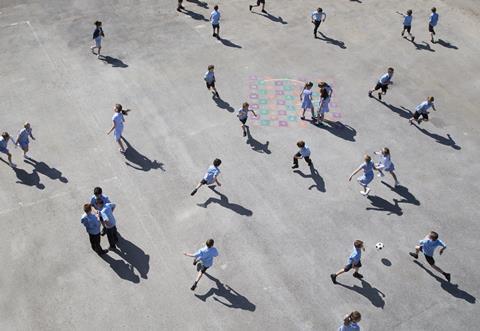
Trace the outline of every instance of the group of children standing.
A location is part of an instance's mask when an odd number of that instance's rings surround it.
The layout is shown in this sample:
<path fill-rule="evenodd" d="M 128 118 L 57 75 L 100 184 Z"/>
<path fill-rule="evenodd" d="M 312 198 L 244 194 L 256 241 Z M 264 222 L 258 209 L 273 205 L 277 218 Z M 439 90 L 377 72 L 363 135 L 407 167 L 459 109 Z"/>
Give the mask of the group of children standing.
<path fill-rule="evenodd" d="M 304 121 L 306 112 L 309 108 L 311 112 L 311 117 L 312 123 L 323 124 L 325 114 L 329 112 L 329 105 L 331 97 L 333 90 L 327 83 L 322 81 L 318 84 L 320 96 L 318 107 L 318 112 L 316 116 L 315 114 L 313 102 L 313 90 L 312 92 L 313 83 L 311 82 L 306 83 L 300 95 L 300 100 L 302 103 L 301 107 L 303 111 L 301 118 Z"/>

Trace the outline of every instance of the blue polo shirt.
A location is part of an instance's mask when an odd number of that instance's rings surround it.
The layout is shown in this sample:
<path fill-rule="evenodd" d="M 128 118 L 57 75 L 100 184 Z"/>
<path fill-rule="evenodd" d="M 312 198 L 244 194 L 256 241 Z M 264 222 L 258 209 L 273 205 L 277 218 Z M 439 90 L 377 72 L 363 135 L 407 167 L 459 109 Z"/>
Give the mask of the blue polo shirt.
<path fill-rule="evenodd" d="M 91 234 L 92 235 L 98 235 L 100 232 L 100 223 L 95 214 L 91 214 L 93 213 L 88 214 L 84 213 L 81 219 L 81 223 L 85 226 L 87 233 Z"/>
<path fill-rule="evenodd" d="M 434 241 L 430 239 L 427 238 L 420 241 L 420 245 L 422 248 L 423 253 L 428 256 L 433 257 L 435 249 L 440 246 L 445 248 L 447 247 L 442 241 L 438 239 Z"/>
<path fill-rule="evenodd" d="M 430 16 L 429 23 L 430 25 L 435 26 L 436 26 L 438 22 L 439 16 L 437 13 L 432 13 Z"/>
<path fill-rule="evenodd" d="M 218 252 L 216 248 L 214 247 L 209 248 L 205 245 L 204 247 L 198 250 L 194 255 L 197 260 L 200 260 L 205 267 L 210 267 L 213 265 L 213 261 L 214 257 L 218 256 Z"/>
<path fill-rule="evenodd" d="M 413 18 L 411 15 L 406 15 L 404 18 L 403 24 L 406 26 L 411 26 Z"/>
<path fill-rule="evenodd" d="M 354 322 L 353 322 L 348 325 L 341 325 L 338 329 L 338 331 L 359 331 L 360 329 L 360 328 L 358 324 Z"/>
<path fill-rule="evenodd" d="M 208 169 L 203 179 L 208 183 L 206 184 L 211 184 L 220 173 L 220 172 L 219 168 L 218 168 L 213 165 L 211 165 Z"/>
<path fill-rule="evenodd" d="M 420 113 L 426 113 L 428 109 L 432 107 L 433 105 L 433 103 L 429 103 L 428 101 L 425 101 L 418 105 L 417 104 L 416 110 Z"/>
<path fill-rule="evenodd" d="M 90 203 L 94 208 L 98 210 L 98 205 L 97 207 L 96 201 L 97 197 L 94 195 L 92 195 Z M 108 197 L 108 196 L 101 194 L 99 197 L 101 198 L 104 204 L 105 205 L 111 202 Z"/>
<path fill-rule="evenodd" d="M 380 77 L 379 82 L 380 84 L 385 85 L 389 83 L 390 83 L 392 76 L 391 76 L 388 73 L 384 74 L 384 75 Z"/>
<path fill-rule="evenodd" d="M 361 256 L 361 249 L 359 248 L 354 247 L 354 248 L 351 255 L 350 255 L 348 260 L 348 264 L 357 264 L 360 262 Z"/>
<path fill-rule="evenodd" d="M 106 203 L 100 213 L 103 219 L 103 221 L 107 222 L 105 227 L 109 229 L 115 226 L 116 226 L 116 222 L 115 218 L 113 214 L 113 211 L 116 205 L 112 203 Z"/>
<path fill-rule="evenodd" d="M 210 20 L 212 25 L 217 25 L 219 24 L 220 16 L 220 12 L 215 10 L 211 12 Z"/>

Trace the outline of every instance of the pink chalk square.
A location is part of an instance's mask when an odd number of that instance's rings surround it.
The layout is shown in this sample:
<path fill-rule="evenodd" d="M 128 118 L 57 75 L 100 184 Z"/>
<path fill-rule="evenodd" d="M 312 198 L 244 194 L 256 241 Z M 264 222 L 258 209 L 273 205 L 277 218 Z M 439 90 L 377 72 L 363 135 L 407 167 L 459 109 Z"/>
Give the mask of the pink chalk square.
<path fill-rule="evenodd" d="M 283 116 L 287 115 L 287 112 L 284 110 L 279 110 L 278 113 L 278 115 Z"/>
<path fill-rule="evenodd" d="M 259 108 L 259 105 L 257 104 L 252 104 L 250 105 L 251 109 L 255 110 Z"/>
<path fill-rule="evenodd" d="M 251 80 L 257 80 L 257 76 L 255 75 L 250 75 L 249 78 Z"/>
<path fill-rule="evenodd" d="M 277 105 L 285 105 L 285 101 L 283 100 L 277 100 Z"/>
<path fill-rule="evenodd" d="M 254 93 L 252 93 L 249 95 L 250 99 L 258 99 L 258 94 Z"/>
<path fill-rule="evenodd" d="M 303 128 L 306 128 L 307 126 L 307 122 L 305 121 L 301 121 L 300 123 L 299 121 L 299 126 Z"/>
<path fill-rule="evenodd" d="M 277 95 L 284 95 L 284 91 L 280 90 L 276 90 L 275 93 Z"/>
<path fill-rule="evenodd" d="M 278 123 L 280 127 L 288 127 L 288 122 L 286 121 L 279 121 Z"/>
<path fill-rule="evenodd" d="M 275 95 L 267 95 L 267 98 L 271 100 L 274 99 L 275 99 Z"/>

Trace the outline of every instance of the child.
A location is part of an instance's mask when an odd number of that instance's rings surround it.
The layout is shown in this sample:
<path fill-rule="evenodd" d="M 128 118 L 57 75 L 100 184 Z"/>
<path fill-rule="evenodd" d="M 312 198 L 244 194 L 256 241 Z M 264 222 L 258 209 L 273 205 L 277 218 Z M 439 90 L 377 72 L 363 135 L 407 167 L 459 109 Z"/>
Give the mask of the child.
<path fill-rule="evenodd" d="M 219 98 L 219 95 L 217 90 L 216 89 L 215 84 L 214 65 L 209 65 L 208 67 L 208 71 L 205 73 L 204 78 L 207 88 L 210 91 L 212 88 L 214 92 L 213 95 Z"/>
<path fill-rule="evenodd" d="M 17 166 L 13 163 L 12 162 L 12 156 L 7 147 L 9 140 L 11 140 L 15 146 L 16 144 L 16 142 L 10 136 L 8 133 L 9 132 L 4 132 L 1 134 L 0 141 L 0 153 L 6 154 L 8 158 L 9 165 L 13 168 Z"/>
<path fill-rule="evenodd" d="M 439 15 L 436 13 L 436 9 L 434 6 L 431 10 L 432 13 L 431 14 L 429 18 L 429 31 L 431 35 L 431 42 L 434 43 L 434 35 L 436 34 L 434 30 L 434 28 L 437 24 L 439 19 Z"/>
<path fill-rule="evenodd" d="M 181 12 L 182 9 L 185 9 L 182 4 L 183 2 L 183 0 L 178 0 L 178 4 L 177 9 L 178 12 Z"/>
<path fill-rule="evenodd" d="M 107 132 L 107 136 L 108 135 L 113 131 L 114 131 L 114 137 L 115 141 L 119 144 L 121 153 L 125 153 L 125 149 L 121 140 L 124 127 L 124 121 L 125 123 L 124 115 L 128 115 L 128 113 L 130 109 L 123 110 L 122 106 L 119 104 L 115 104 L 114 109 L 113 109 L 115 113 L 112 118 L 113 124 L 112 128 Z"/>
<path fill-rule="evenodd" d="M 251 5 L 250 4 L 249 9 L 251 12 L 253 7 L 257 7 L 261 5 L 262 5 L 262 10 L 260 10 L 264 13 L 268 13 L 267 12 L 265 9 L 265 0 L 257 0 L 257 4 L 255 5 Z"/>
<path fill-rule="evenodd" d="M 311 109 L 311 116 L 313 121 L 315 120 L 314 109 L 312 101 L 312 93 L 311 88 L 313 87 L 313 83 L 311 82 L 307 82 L 309 83 L 306 83 L 300 95 L 300 99 L 302 102 L 301 109 L 302 107 L 303 111 L 301 118 L 303 121 L 305 118 L 305 113 L 307 109 Z"/>
<path fill-rule="evenodd" d="M 407 15 L 405 15 L 401 14 L 404 16 L 403 26 L 403 30 L 401 34 L 403 37 L 406 30 L 409 35 L 410 35 L 411 39 L 411 40 L 413 43 L 415 38 L 411 33 L 411 26 L 413 18 L 412 15 L 412 10 L 407 10 Z"/>
<path fill-rule="evenodd" d="M 418 260 L 418 254 L 420 251 L 424 253 L 425 258 L 432 268 L 444 275 L 448 282 L 452 279 L 450 273 L 445 273 L 442 269 L 435 265 L 435 261 L 433 257 L 436 247 L 440 246 L 442 247 L 439 252 L 440 255 L 442 255 L 444 250 L 448 247 L 442 241 L 438 239 L 438 233 L 432 231 L 423 239 L 419 243 L 415 248 L 415 253 L 411 252 L 408 254 Z"/>
<path fill-rule="evenodd" d="M 17 145 L 21 147 L 24 153 L 24 158 L 28 158 L 27 153 L 29 149 L 29 137 L 31 137 L 34 141 L 35 139 L 32 134 L 32 130 L 30 125 L 27 121 L 24 125 L 23 129 L 20 130 L 17 136 L 16 143 Z"/>
<path fill-rule="evenodd" d="M 105 205 L 111 202 L 108 197 L 109 196 L 103 195 L 102 188 L 100 187 L 95 187 L 93 196 L 91 198 L 90 203 L 93 208 L 97 211 L 100 211 L 100 207 L 96 204 L 97 199 L 101 199 Z M 103 236 L 106 234 L 106 229 L 104 226 L 101 233 L 102 237 Z"/>
<path fill-rule="evenodd" d="M 314 25 L 314 30 L 313 32 L 315 40 L 317 37 L 317 32 L 320 25 L 323 20 L 323 23 L 326 19 L 326 14 L 324 13 L 322 8 L 318 8 L 317 11 L 312 12 L 311 18 Z"/>
<path fill-rule="evenodd" d="M 387 91 L 389 85 L 394 83 L 391 80 L 393 76 L 395 70 L 391 67 L 389 67 L 387 73 L 382 76 L 381 76 L 373 90 L 369 90 L 368 95 L 369 97 L 373 97 L 371 92 L 381 89 L 381 91 L 378 95 L 379 100 L 381 100 L 382 96 L 382 94 L 385 95 Z"/>
<path fill-rule="evenodd" d="M 211 185 L 215 182 L 219 187 L 222 184 L 218 181 L 218 177 L 220 173 L 220 171 L 218 167 L 221 165 L 221 160 L 217 158 L 213 161 L 213 165 L 208 168 L 207 172 L 204 176 L 204 177 L 194 190 L 191 192 L 191 196 L 195 195 L 199 188 L 204 185 Z"/>
<path fill-rule="evenodd" d="M 329 112 L 329 108 L 330 96 L 327 89 L 323 87 L 320 91 L 319 111 L 318 112 L 318 123 L 321 125 L 324 120 L 324 114 L 328 112 Z"/>
<path fill-rule="evenodd" d="M 100 244 L 101 239 L 100 238 L 100 222 L 95 214 L 93 213 L 91 204 L 84 204 L 83 211 L 84 209 L 84 213 L 81 218 L 81 223 L 84 225 L 89 236 L 91 247 L 98 255 L 102 255 L 107 253 L 107 250 L 103 250 Z"/>
<path fill-rule="evenodd" d="M 330 98 L 332 97 L 333 91 L 332 87 L 328 84 L 326 82 L 322 81 L 323 82 L 318 83 L 318 86 L 321 91 L 322 88 L 326 89 Z"/>
<path fill-rule="evenodd" d="M 242 124 L 241 123 L 241 127 L 243 131 L 243 136 L 244 138 L 247 134 L 246 129 L 246 124 L 248 117 L 248 112 L 252 112 L 255 117 L 257 117 L 257 114 L 251 109 L 249 109 L 249 104 L 246 102 L 244 102 L 241 109 L 238 110 L 237 116 Z"/>
<path fill-rule="evenodd" d="M 345 316 L 343 323 L 338 329 L 338 331 L 360 331 L 360 328 L 357 323 L 360 322 L 361 318 L 361 314 L 357 311 L 353 311 L 353 312 Z"/>
<path fill-rule="evenodd" d="M 213 37 L 217 37 L 217 39 L 220 39 L 219 33 L 220 25 L 219 26 L 220 16 L 221 16 L 219 11 L 218 10 L 218 5 L 215 5 L 214 7 L 214 11 L 212 11 L 210 17 L 210 21 L 212 25 L 213 31 Z"/>
<path fill-rule="evenodd" d="M 395 181 L 395 186 L 401 185 L 400 184 L 395 173 L 394 172 L 395 168 L 393 163 L 391 159 L 389 148 L 385 147 L 380 151 L 376 152 L 373 152 L 377 155 L 381 155 L 380 160 L 380 161 L 376 166 L 376 168 L 379 172 L 378 176 L 383 177 L 384 175 L 382 171 L 383 170 L 389 172 L 392 176 Z"/>
<path fill-rule="evenodd" d="M 96 27 L 93 34 L 93 38 L 95 41 L 95 46 L 94 44 L 91 48 L 92 53 L 95 54 L 96 54 L 94 50 L 96 47 L 98 50 L 98 56 L 96 57 L 100 58 L 101 56 L 100 51 L 101 53 L 101 44 L 102 38 L 104 38 L 105 37 L 102 26 L 102 22 L 98 21 L 97 21 L 94 23 Z"/>
<path fill-rule="evenodd" d="M 376 169 L 374 164 L 371 159 L 370 155 L 365 155 L 364 158 L 364 163 L 363 163 L 350 175 L 349 180 L 350 182 L 352 178 L 352 177 L 360 171 L 363 170 L 364 174 L 356 179 L 359 183 L 364 189 L 365 190 L 360 192 L 361 194 L 366 196 L 370 192 L 370 188 L 368 186 L 369 183 L 373 180 L 374 176 L 373 170 Z"/>
<path fill-rule="evenodd" d="M 191 288 L 192 292 L 196 289 L 198 282 L 205 272 L 209 268 L 213 265 L 213 259 L 218 256 L 218 252 L 214 245 L 214 240 L 209 238 L 206 242 L 206 246 L 200 249 L 194 254 L 190 253 L 184 253 L 185 256 L 194 257 L 193 266 L 197 265 L 199 263 L 197 270 L 199 270 L 195 281 Z"/>
<path fill-rule="evenodd" d="M 427 98 L 427 100 L 422 102 L 421 104 L 417 105 L 416 110 L 412 118 L 409 119 L 410 124 L 413 124 L 413 120 L 416 120 L 418 124 L 420 124 L 423 118 L 423 121 L 428 121 L 429 117 L 428 116 L 428 109 L 431 108 L 435 111 L 436 111 L 436 109 L 433 102 L 434 102 L 434 98 L 435 97 L 431 96 Z M 420 116 L 422 116 L 422 119 L 420 119 Z"/>
<path fill-rule="evenodd" d="M 106 228 L 106 232 L 109 244 L 109 250 L 116 250 L 116 245 L 118 241 L 118 235 L 116 225 L 116 220 L 112 212 L 116 209 L 116 205 L 112 203 L 104 203 L 101 197 L 96 199 L 96 204 L 98 207 L 100 221 L 105 228 Z"/>
<path fill-rule="evenodd" d="M 294 155 L 293 160 L 293 164 L 292 169 L 295 169 L 299 167 L 298 162 L 298 160 L 302 158 L 306 161 L 310 168 L 311 167 L 313 166 L 313 162 L 311 161 L 310 156 L 311 152 L 309 147 L 305 145 L 305 141 L 298 141 L 296 146 L 300 148 L 300 150 Z"/>
<path fill-rule="evenodd" d="M 361 254 L 362 250 L 365 251 L 364 244 L 362 240 L 354 240 L 354 246 L 353 251 L 348 260 L 347 264 L 344 268 L 339 270 L 336 274 L 331 274 L 330 276 L 334 284 L 337 284 L 336 279 L 338 276 L 348 271 L 353 268 L 354 270 L 353 277 L 360 279 L 364 276 L 358 273 L 359 268 L 362 267 L 361 260 Z"/>

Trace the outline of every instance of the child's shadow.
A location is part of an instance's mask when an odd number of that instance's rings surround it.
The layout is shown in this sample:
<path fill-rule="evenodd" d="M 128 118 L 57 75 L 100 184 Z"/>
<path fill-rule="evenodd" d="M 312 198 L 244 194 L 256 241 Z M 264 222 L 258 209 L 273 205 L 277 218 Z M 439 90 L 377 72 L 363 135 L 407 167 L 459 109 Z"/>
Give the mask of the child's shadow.
<path fill-rule="evenodd" d="M 373 288 L 368 282 L 362 279 L 361 281 L 362 287 L 356 286 L 358 285 L 350 286 L 339 283 L 337 284 L 339 285 L 350 290 L 352 290 L 360 294 L 370 300 L 371 303 L 376 307 L 383 309 L 385 305 L 385 301 L 384 300 L 385 294 L 378 289 L 377 288 Z"/>
<path fill-rule="evenodd" d="M 208 8 L 208 3 L 197 0 L 186 0 L 189 2 L 194 3 L 199 6 L 203 8 L 208 9 L 209 7 Z"/>
<path fill-rule="evenodd" d="M 421 128 L 417 125 L 415 124 L 411 124 L 415 127 L 421 132 L 426 135 L 436 140 L 436 142 L 441 144 L 444 145 L 449 146 L 456 150 L 460 150 L 462 146 L 457 145 L 455 141 L 454 141 L 449 133 L 446 138 L 435 133 L 432 133 L 427 130 L 423 128 Z"/>
<path fill-rule="evenodd" d="M 376 100 L 388 108 L 392 111 L 396 113 L 401 117 L 406 119 L 410 119 L 412 116 L 413 115 L 411 111 L 403 106 L 397 107 L 391 104 L 387 104 L 387 103 L 378 99 L 374 97 Z"/>
<path fill-rule="evenodd" d="M 259 15 L 267 18 L 274 22 L 280 23 L 284 25 L 288 24 L 288 22 L 284 20 L 283 19 L 281 16 L 275 17 L 277 16 L 271 15 L 271 14 L 267 12 L 268 13 L 262 13 L 254 12 L 252 11 L 253 14 Z"/>
<path fill-rule="evenodd" d="M 403 197 L 403 199 L 398 201 L 398 203 L 405 203 L 412 204 L 418 206 L 421 204 L 419 200 L 411 193 L 407 187 L 401 185 L 393 186 L 390 185 L 384 181 L 380 181 L 392 191 Z"/>
<path fill-rule="evenodd" d="M 251 135 L 249 126 L 246 126 L 247 135 L 247 139 L 246 143 L 250 145 L 252 149 L 253 150 L 260 153 L 271 154 L 271 152 L 268 148 L 269 142 L 268 140 L 264 145 L 257 140 Z"/>
<path fill-rule="evenodd" d="M 308 189 L 310 190 L 314 188 L 321 192 L 326 192 L 325 185 L 325 183 L 323 179 L 320 175 L 318 171 L 312 166 L 314 165 L 310 166 L 310 175 L 308 175 L 304 173 L 300 170 L 295 170 L 294 173 L 296 173 L 302 177 L 305 178 L 311 178 L 315 184 L 310 186 Z"/>
<path fill-rule="evenodd" d="M 145 171 L 149 171 L 152 169 L 159 169 L 165 171 L 164 167 L 163 169 L 164 164 L 159 162 L 156 160 L 153 161 L 139 152 L 123 137 L 121 138 L 125 143 L 127 147 L 124 156 L 130 162 L 125 162 L 125 164 L 137 170 Z"/>
<path fill-rule="evenodd" d="M 35 171 L 48 177 L 53 180 L 59 179 L 58 180 L 63 183 L 68 183 L 68 179 L 66 177 L 62 176 L 62 172 L 59 170 L 55 168 L 48 166 L 45 162 L 41 161 L 37 161 L 32 158 L 29 157 L 24 160 L 24 162 L 33 166 L 35 170 Z"/>
<path fill-rule="evenodd" d="M 16 183 L 24 185 L 33 187 L 34 186 L 39 189 L 41 190 L 45 189 L 45 186 L 40 182 L 40 178 L 36 170 L 35 169 L 30 173 L 29 173 L 23 169 L 22 169 L 16 167 L 12 168 L 15 173 L 18 180 Z M 3 159 L 1 160 L 5 162 Z"/>
<path fill-rule="evenodd" d="M 329 44 L 332 44 L 341 48 L 342 49 L 346 49 L 345 43 L 343 41 L 337 40 L 327 36 L 323 33 L 319 31 L 318 32 L 322 37 L 323 38 L 317 37 L 320 40 L 324 41 Z"/>
<path fill-rule="evenodd" d="M 226 195 L 222 194 L 215 189 L 215 186 L 210 186 L 209 188 L 218 195 L 220 196 L 220 199 L 211 197 L 204 202 L 205 203 L 197 204 L 197 206 L 205 208 L 207 208 L 210 203 L 216 203 L 220 205 L 225 208 L 229 209 L 235 212 L 240 215 L 245 216 L 252 216 L 253 212 L 250 210 L 240 205 L 234 203 L 230 203 L 228 198 Z"/>
<path fill-rule="evenodd" d="M 105 62 L 105 64 L 109 64 L 113 67 L 123 68 L 127 68 L 128 66 L 128 65 L 124 63 L 124 62 L 117 58 L 115 58 L 108 56 L 104 56 L 102 55 L 98 58 L 101 60 Z"/>
<path fill-rule="evenodd" d="M 228 112 L 232 113 L 235 111 L 233 107 L 227 102 L 223 100 L 219 97 L 212 96 L 212 98 L 215 102 L 217 106 L 218 107 L 222 109 L 227 110 Z"/>
<path fill-rule="evenodd" d="M 431 48 L 429 44 L 428 43 L 424 41 L 421 43 L 417 43 L 413 41 L 409 40 L 416 48 L 418 50 L 424 50 L 432 52 L 435 52 L 435 50 Z"/>
<path fill-rule="evenodd" d="M 371 205 L 376 208 L 368 207 L 365 209 L 367 210 L 384 211 L 388 212 L 387 215 L 395 214 L 395 215 L 399 216 L 403 215 L 403 211 L 402 210 L 399 206 L 399 202 L 397 199 L 393 199 L 393 204 L 386 200 L 380 197 L 376 196 L 368 196 L 369 201 L 370 199 Z"/>

